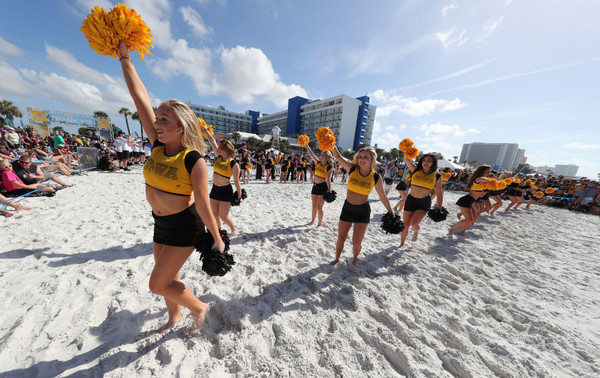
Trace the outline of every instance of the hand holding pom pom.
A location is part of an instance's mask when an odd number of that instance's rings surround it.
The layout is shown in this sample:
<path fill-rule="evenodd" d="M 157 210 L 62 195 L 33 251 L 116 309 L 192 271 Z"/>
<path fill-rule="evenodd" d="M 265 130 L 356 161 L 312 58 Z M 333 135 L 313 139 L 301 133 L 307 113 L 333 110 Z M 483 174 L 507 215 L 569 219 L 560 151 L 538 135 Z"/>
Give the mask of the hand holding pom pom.
<path fill-rule="evenodd" d="M 392 213 L 388 212 L 383 215 L 381 228 L 387 233 L 392 234 L 396 234 L 400 233 L 404 230 L 405 226 L 399 215 L 395 215 Z"/>
<path fill-rule="evenodd" d="M 428 211 L 428 215 L 430 219 L 431 219 L 435 222 L 440 222 L 446 220 L 447 216 L 449 212 L 443 207 L 438 207 L 436 206 L 434 207 Z"/>
<path fill-rule="evenodd" d="M 327 192 L 323 195 L 323 199 L 328 203 L 331 203 L 335 201 L 337 193 L 333 190 L 329 192 Z"/>

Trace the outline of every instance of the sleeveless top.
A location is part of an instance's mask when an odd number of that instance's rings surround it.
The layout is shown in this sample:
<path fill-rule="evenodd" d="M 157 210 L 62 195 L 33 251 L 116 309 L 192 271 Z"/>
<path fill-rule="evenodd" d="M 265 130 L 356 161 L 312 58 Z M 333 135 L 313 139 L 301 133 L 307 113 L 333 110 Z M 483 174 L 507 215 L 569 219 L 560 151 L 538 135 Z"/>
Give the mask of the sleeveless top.
<path fill-rule="evenodd" d="M 172 194 L 188 196 L 193 193 L 193 188 L 190 175 L 193 167 L 197 161 L 201 157 L 199 152 L 191 149 L 185 149 L 172 156 L 165 155 L 165 145 L 158 141 L 154 141 L 152 152 L 144 166 L 143 172 L 146 184 L 158 190 Z"/>
<path fill-rule="evenodd" d="M 441 176 L 438 172 L 434 172 L 426 174 L 421 170 L 411 173 L 411 185 L 412 185 L 432 190 L 435 186 L 436 182 Z"/>
<path fill-rule="evenodd" d="M 354 167 L 350 169 L 348 179 L 347 185 L 347 189 L 353 192 L 365 195 L 369 195 L 379 178 L 379 174 L 372 170 L 370 172 L 367 176 L 362 176 L 359 171 Z"/>
<path fill-rule="evenodd" d="M 228 160 L 224 160 L 220 155 L 214 163 L 213 166 L 214 173 L 226 178 L 230 178 L 234 174 L 232 169 L 236 162 L 233 158 L 229 158 Z"/>
<path fill-rule="evenodd" d="M 484 185 L 487 183 L 483 182 L 481 183 L 473 182 L 473 183 L 470 190 L 475 191 L 484 191 Z"/>
<path fill-rule="evenodd" d="M 326 179 L 327 177 L 327 172 L 332 169 L 330 164 L 322 165 L 321 162 L 318 162 L 315 167 L 315 174 L 318 178 L 319 177 Z"/>

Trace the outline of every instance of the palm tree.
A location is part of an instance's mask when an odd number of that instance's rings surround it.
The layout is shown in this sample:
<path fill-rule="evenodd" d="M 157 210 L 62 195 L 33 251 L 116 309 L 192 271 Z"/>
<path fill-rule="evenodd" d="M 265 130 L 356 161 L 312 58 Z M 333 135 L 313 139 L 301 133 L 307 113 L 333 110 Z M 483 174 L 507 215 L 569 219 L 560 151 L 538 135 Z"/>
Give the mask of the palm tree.
<path fill-rule="evenodd" d="M 2 115 L 12 121 L 15 117 L 22 118 L 23 116 L 19 108 L 16 106 L 10 101 L 6 100 L 2 100 L 1 102 L 0 100 L 0 115 Z M 0 123 L 4 125 L 4 118 L 0 117 Z"/>
<path fill-rule="evenodd" d="M 131 135 L 130 130 L 128 123 L 128 119 L 127 117 L 132 114 L 128 108 L 124 107 L 122 107 L 119 111 L 118 113 L 124 115 L 126 122 L 127 129 L 128 131 L 128 135 Z"/>
<path fill-rule="evenodd" d="M 99 118 L 106 119 L 108 118 L 108 114 L 102 111 L 96 111 L 92 114 L 94 114 L 94 118 Z"/>
<path fill-rule="evenodd" d="M 234 140 L 234 145 L 237 146 L 238 142 L 241 138 L 241 134 L 240 134 L 237 132 L 233 132 L 231 135 Z"/>
<path fill-rule="evenodd" d="M 286 139 L 280 139 L 279 142 L 280 151 L 286 151 L 289 146 L 289 141 Z"/>
<path fill-rule="evenodd" d="M 141 136 L 142 140 L 144 137 L 144 133 L 143 128 L 139 115 L 139 114 L 136 110 L 131 116 L 131 117 L 133 120 L 137 120 L 140 124 Z"/>

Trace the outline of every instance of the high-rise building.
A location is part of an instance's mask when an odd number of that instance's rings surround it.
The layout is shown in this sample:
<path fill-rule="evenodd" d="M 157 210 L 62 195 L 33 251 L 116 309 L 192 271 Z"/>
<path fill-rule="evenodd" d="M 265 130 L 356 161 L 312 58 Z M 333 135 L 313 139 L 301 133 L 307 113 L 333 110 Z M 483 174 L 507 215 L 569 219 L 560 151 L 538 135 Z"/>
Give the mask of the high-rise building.
<path fill-rule="evenodd" d="M 514 143 L 487 143 L 476 142 L 468 144 L 464 144 L 462 150 L 459 162 L 475 162 L 474 165 L 487 164 L 496 170 L 513 169 L 517 167 L 525 158 L 525 150 L 518 148 L 518 144 Z"/>
<path fill-rule="evenodd" d="M 276 125 L 282 129 L 282 136 L 293 137 L 305 134 L 314 140 L 314 136 L 319 127 L 329 127 L 336 137 L 338 146 L 342 149 L 355 149 L 361 144 L 370 144 L 373 130 L 376 106 L 369 104 L 370 99 L 367 95 L 356 99 L 346 95 L 340 95 L 322 100 L 310 100 L 300 97 L 295 97 L 288 100 L 288 110 L 272 114 L 263 114 L 258 120 L 258 134 L 267 134 Z"/>
<path fill-rule="evenodd" d="M 554 168 L 554 174 L 557 175 L 561 175 L 571 177 L 575 177 L 577 174 L 579 166 L 572 164 L 568 164 L 564 165 L 556 164 Z"/>
<path fill-rule="evenodd" d="M 213 131 L 218 134 L 228 134 L 238 131 L 250 133 L 255 133 L 257 130 L 257 121 L 259 117 L 259 112 L 255 111 L 247 110 L 245 114 L 230 111 L 221 106 L 217 108 L 192 104 L 188 101 L 188 105 L 197 116 L 203 118 L 207 124 L 213 125 Z"/>
<path fill-rule="evenodd" d="M 306 134 L 315 141 L 315 134 L 319 127 L 328 127 L 333 131 L 340 149 L 355 149 L 361 144 L 370 144 L 372 136 L 375 116 L 376 106 L 369 104 L 370 98 L 366 96 L 355 98 L 345 95 L 339 95 L 323 100 L 310 100 L 299 96 L 288 99 L 288 109 L 277 113 L 260 115 L 259 112 L 247 110 L 245 114 L 229 111 L 221 106 L 216 108 L 188 103 L 193 112 L 213 126 L 214 132 L 224 135 L 238 131 L 263 135 L 270 134 L 272 129 L 277 125 L 281 130 L 281 136 L 295 138 L 300 135 Z"/>

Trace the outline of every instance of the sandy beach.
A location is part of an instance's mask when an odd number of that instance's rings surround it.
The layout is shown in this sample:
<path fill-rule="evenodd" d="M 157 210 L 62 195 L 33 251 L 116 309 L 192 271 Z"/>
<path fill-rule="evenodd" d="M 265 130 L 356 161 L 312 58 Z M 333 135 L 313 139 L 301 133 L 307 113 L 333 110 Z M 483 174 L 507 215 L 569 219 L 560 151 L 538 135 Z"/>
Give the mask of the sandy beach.
<path fill-rule="evenodd" d="M 224 277 L 210 277 L 203 272 L 196 252 L 182 268 L 182 278 L 200 299 L 212 305 L 203 330 L 195 337 L 184 336 L 187 319 L 163 336 L 154 332 L 168 319 L 162 298 L 149 292 L 148 281 L 152 267 L 152 218 L 145 197 L 141 166 L 129 172 L 105 173 L 93 172 L 64 179 L 76 186 L 61 191 L 53 198 L 33 198 L 20 202 L 36 209 L 0 219 L 2 242 L 0 249 L 0 377 L 67 377 L 71 376 L 146 377 L 154 376 L 209 377 L 247 376 L 254 377 L 397 377 L 596 377 L 600 375 L 600 217 L 566 210 L 536 205 L 493 216 L 485 215 L 463 237 L 448 237 L 447 230 L 455 221 L 456 201 L 462 193 L 445 192 L 444 205 L 452 215 L 441 224 L 424 219 L 419 239 L 399 249 L 400 235 L 386 235 L 379 226 L 384 209 L 374 190 L 371 196 L 372 217 L 357 267 L 351 266 L 351 239 L 347 241 L 339 268 L 332 269 L 338 221 L 346 190 L 339 180 L 333 183 L 339 199 L 325 206 L 325 227 L 318 229 L 306 225 L 310 220 L 310 184 L 251 182 L 245 185 L 249 198 L 230 212 L 241 234 L 232 238 L 233 270 Z M 399 200 L 394 189 L 389 195 L 393 205 Z"/>

